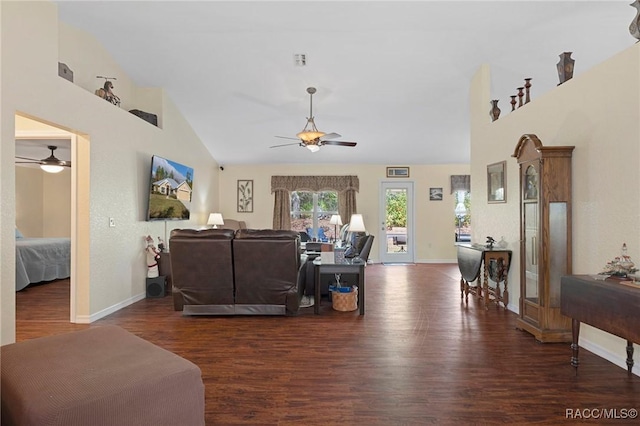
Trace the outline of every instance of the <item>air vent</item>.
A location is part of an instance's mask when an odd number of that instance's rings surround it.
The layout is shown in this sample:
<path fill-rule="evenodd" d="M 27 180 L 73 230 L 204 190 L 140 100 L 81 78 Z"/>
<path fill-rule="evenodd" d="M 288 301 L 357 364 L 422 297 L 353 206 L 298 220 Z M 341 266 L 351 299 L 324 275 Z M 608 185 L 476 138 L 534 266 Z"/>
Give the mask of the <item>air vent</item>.
<path fill-rule="evenodd" d="M 294 54 L 294 62 L 295 66 L 306 66 L 306 54 Z"/>

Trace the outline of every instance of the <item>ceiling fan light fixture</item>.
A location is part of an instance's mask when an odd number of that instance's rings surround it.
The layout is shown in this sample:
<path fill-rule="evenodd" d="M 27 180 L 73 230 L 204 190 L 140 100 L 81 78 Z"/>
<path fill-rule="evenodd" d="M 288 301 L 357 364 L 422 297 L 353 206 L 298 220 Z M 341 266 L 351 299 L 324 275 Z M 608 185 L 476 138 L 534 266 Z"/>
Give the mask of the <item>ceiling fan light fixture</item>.
<path fill-rule="evenodd" d="M 320 147 L 318 145 L 314 144 L 308 144 L 310 145 L 306 145 L 306 148 L 310 150 L 312 153 L 320 150 Z"/>
<path fill-rule="evenodd" d="M 50 164 L 41 164 L 40 167 L 43 171 L 50 173 L 57 173 L 61 172 L 64 168 L 64 167 L 60 165 Z"/>
<path fill-rule="evenodd" d="M 320 138 L 325 135 L 325 132 L 322 132 L 317 129 L 312 115 L 308 120 L 303 130 L 296 135 L 298 138 L 305 142 L 310 142 Z"/>
<path fill-rule="evenodd" d="M 64 169 L 63 165 L 66 163 L 55 157 L 54 152 L 58 147 L 49 144 L 48 149 L 51 150 L 51 155 L 45 159 L 41 160 L 40 164 L 40 168 L 44 171 L 50 173 L 59 173 Z"/>
<path fill-rule="evenodd" d="M 296 135 L 297 137 L 305 142 L 310 142 L 315 140 L 325 135 L 325 133 L 324 132 L 316 131 L 302 131 Z"/>

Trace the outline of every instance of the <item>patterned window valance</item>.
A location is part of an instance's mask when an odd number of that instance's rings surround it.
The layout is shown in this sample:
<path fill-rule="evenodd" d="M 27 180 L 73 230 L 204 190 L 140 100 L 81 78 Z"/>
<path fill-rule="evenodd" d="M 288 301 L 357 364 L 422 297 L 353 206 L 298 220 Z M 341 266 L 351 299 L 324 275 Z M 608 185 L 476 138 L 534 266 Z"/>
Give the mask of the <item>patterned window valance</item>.
<path fill-rule="evenodd" d="M 451 175 L 451 192 L 452 194 L 457 191 L 465 191 L 470 192 L 471 188 L 470 187 L 470 175 Z"/>
<path fill-rule="evenodd" d="M 356 176 L 272 176 L 271 181 L 271 193 L 279 190 L 294 191 L 326 191 L 331 190 L 339 192 L 343 192 L 349 190 L 354 190 L 359 192 L 359 178 Z"/>

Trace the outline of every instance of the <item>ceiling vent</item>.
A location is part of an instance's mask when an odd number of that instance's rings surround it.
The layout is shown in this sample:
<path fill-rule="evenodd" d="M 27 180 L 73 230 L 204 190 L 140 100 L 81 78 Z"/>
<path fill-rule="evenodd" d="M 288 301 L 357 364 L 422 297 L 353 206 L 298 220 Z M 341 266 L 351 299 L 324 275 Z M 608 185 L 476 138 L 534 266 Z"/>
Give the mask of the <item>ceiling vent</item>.
<path fill-rule="evenodd" d="M 294 54 L 294 64 L 297 66 L 306 66 L 306 54 Z"/>

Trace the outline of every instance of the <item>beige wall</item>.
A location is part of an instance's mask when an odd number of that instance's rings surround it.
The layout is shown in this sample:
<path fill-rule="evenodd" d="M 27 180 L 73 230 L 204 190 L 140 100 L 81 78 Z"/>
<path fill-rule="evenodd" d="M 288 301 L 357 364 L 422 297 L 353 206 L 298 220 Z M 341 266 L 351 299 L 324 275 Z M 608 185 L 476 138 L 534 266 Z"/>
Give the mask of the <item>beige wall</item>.
<path fill-rule="evenodd" d="M 511 156 L 520 137 L 525 133 L 535 133 L 545 145 L 574 145 L 573 162 L 573 274 L 597 274 L 608 261 L 619 255 L 622 244 L 626 241 L 631 258 L 640 264 L 640 192 L 638 188 L 640 173 L 637 167 L 640 151 L 640 45 L 636 44 L 604 62 L 546 93 L 535 96 L 531 102 L 513 112 L 504 114 L 492 124 L 488 117 L 490 94 L 490 75 L 488 67 L 482 66 L 473 79 L 470 91 L 471 111 L 471 167 L 474 216 L 473 239 L 480 242 L 487 235 L 504 235 L 514 253 L 514 260 L 509 276 L 511 298 L 509 309 L 518 312 L 519 286 L 519 186 L 517 161 Z M 623 366 L 625 341 L 584 325 L 581 335 L 581 345 Z M 502 160 L 507 160 L 507 204 L 486 204 L 486 165 Z"/>
<path fill-rule="evenodd" d="M 35 168 L 19 167 L 15 167 L 16 199 L 16 225 L 25 237 L 43 237 L 43 199 L 42 195 L 43 191 L 43 184 L 42 171 Z"/>
<path fill-rule="evenodd" d="M 218 165 L 164 92 L 159 89 L 138 89 L 124 73 L 106 51 L 87 34 L 59 25 L 56 5 L 49 2 L 0 2 L 1 59 L 0 90 L 2 94 L 0 106 L 0 198 L 3 204 L 0 219 L 0 343 L 9 343 L 15 340 L 15 272 L 16 174 L 13 160 L 15 153 L 15 113 L 26 115 L 81 135 L 75 148 L 78 162 L 74 163 L 72 184 L 81 189 L 76 198 L 71 198 L 79 214 L 71 228 L 82 236 L 77 242 L 79 275 L 87 278 L 77 283 L 78 321 L 89 322 L 144 297 L 146 269 L 143 238 L 147 233 L 156 238 L 176 227 L 193 227 L 203 223 L 209 212 L 218 208 Z M 192 210 L 193 220 L 168 223 L 145 221 L 150 164 L 153 153 L 194 168 L 195 183 Z M 115 93 L 123 100 L 123 108 L 118 108 L 95 96 L 95 76 L 114 74 L 118 77 Z M 162 112 L 162 129 L 152 126 L 128 112 L 129 108 L 148 109 L 159 102 L 158 112 Z M 65 62 L 74 72 L 74 77 L 83 87 L 57 76 L 58 61 Z M 109 228 L 109 217 L 116 218 L 116 228 Z"/>
<path fill-rule="evenodd" d="M 282 164 L 274 165 L 226 166 L 220 174 L 219 188 L 221 212 L 224 217 L 246 221 L 249 228 L 272 228 L 274 198 L 270 188 L 272 175 L 358 175 L 361 189 L 357 195 L 358 212 L 362 213 L 368 230 L 374 235 L 379 235 L 378 226 L 382 221 L 379 210 L 379 195 L 381 182 L 386 179 L 386 165 L 301 165 Z M 410 165 L 410 181 L 414 181 L 415 208 L 416 262 L 454 262 L 456 258 L 454 243 L 455 222 L 454 217 L 455 199 L 450 193 L 450 176 L 457 174 L 469 174 L 469 165 Z M 254 213 L 236 213 L 237 181 L 239 180 L 254 179 Z M 443 201 L 429 201 L 429 191 L 430 187 L 442 187 L 444 191 Z M 375 240 L 370 257 L 373 262 L 379 262 L 379 240 Z M 400 179 L 390 179 L 395 182 Z"/>
<path fill-rule="evenodd" d="M 44 172 L 38 168 L 26 167 L 16 167 L 16 225 L 26 237 L 71 237 L 71 175 L 70 170 L 66 169 L 59 173 L 53 174 Z"/>

